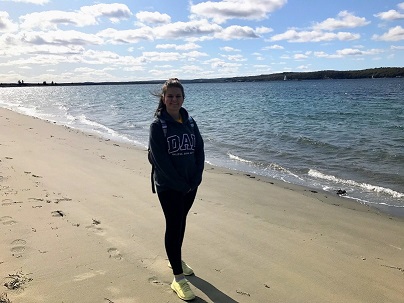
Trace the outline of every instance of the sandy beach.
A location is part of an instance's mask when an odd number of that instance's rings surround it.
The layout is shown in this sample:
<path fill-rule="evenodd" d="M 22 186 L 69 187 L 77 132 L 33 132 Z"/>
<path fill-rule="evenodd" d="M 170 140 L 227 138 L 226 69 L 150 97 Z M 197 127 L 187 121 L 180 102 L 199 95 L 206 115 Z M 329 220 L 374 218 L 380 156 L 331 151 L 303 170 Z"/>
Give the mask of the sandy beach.
<path fill-rule="evenodd" d="M 164 249 L 164 218 L 156 195 L 152 194 L 150 184 L 150 167 L 145 150 L 121 143 L 114 142 L 48 122 L 0 108 L 0 302 L 25 303 L 85 303 L 182 302 L 169 287 L 172 277 Z M 207 166 L 194 206 L 189 215 L 183 252 L 185 261 L 193 267 L 196 275 L 188 278 L 197 297 L 194 302 L 232 303 L 237 302 L 351 302 L 404 302 L 404 219 L 392 217 L 334 194 L 317 191 L 272 180 Z"/>

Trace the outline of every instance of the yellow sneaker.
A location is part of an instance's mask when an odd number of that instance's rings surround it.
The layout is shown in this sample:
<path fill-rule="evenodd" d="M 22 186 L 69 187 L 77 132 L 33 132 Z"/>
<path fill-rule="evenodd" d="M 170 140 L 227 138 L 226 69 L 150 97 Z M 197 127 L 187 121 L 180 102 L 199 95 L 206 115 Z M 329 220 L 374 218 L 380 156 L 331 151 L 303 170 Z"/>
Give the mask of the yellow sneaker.
<path fill-rule="evenodd" d="M 182 261 L 182 266 L 183 274 L 187 276 L 195 274 L 194 273 L 194 272 L 192 268 L 187 264 L 186 265 L 185 261 Z M 168 263 L 168 267 L 171 268 L 173 267 L 171 265 L 169 261 Z"/>
<path fill-rule="evenodd" d="M 195 299 L 195 296 L 189 285 L 187 280 L 185 279 L 180 280 L 182 281 L 177 282 L 174 277 L 173 283 L 172 281 L 171 285 L 171 289 L 175 292 L 176 292 L 179 298 L 186 301 Z"/>

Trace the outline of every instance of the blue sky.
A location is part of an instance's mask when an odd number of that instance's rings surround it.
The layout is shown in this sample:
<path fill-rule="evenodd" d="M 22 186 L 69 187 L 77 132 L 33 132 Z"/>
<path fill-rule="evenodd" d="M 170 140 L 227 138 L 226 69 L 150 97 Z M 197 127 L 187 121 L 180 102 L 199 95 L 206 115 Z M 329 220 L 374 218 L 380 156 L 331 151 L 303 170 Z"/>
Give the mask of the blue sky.
<path fill-rule="evenodd" d="M 352 70 L 379 67 L 404 67 L 404 1 L 338 0 L 334 1 L 314 0 L 254 0 L 190 1 L 186 0 L 166 1 L 149 0 L 116 2 L 76 0 L 63 1 L 51 0 L 0 0 L 0 82 L 16 82 L 21 79 L 27 82 L 136 81 L 177 77 L 181 79 L 212 78 L 268 74 L 287 71 Z"/>

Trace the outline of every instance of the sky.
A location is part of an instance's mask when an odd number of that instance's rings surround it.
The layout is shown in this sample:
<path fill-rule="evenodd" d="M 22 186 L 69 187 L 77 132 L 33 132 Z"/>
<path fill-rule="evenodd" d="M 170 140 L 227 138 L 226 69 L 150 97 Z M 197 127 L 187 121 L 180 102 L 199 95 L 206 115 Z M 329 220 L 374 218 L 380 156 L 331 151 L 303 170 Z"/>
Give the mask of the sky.
<path fill-rule="evenodd" d="M 217 78 L 269 74 L 281 72 L 303 72 L 323 70 L 354 70 L 381 67 L 404 67 L 404 2 L 389 0 L 337 0 L 333 1 L 315 0 L 174 0 L 91 1 L 83 0 L 0 0 L 0 83 L 15 83 L 21 80 L 27 83 L 59 83 L 80 82 L 164 80 L 173 77 L 184 79 Z"/>

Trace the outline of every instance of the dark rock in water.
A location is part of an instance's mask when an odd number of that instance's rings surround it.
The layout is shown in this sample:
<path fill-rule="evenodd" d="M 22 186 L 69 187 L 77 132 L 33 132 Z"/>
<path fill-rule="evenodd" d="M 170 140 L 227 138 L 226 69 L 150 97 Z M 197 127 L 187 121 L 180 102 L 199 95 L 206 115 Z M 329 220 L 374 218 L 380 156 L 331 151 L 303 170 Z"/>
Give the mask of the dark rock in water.
<path fill-rule="evenodd" d="M 346 190 L 338 189 L 336 192 L 337 195 L 346 195 L 347 194 Z"/>

